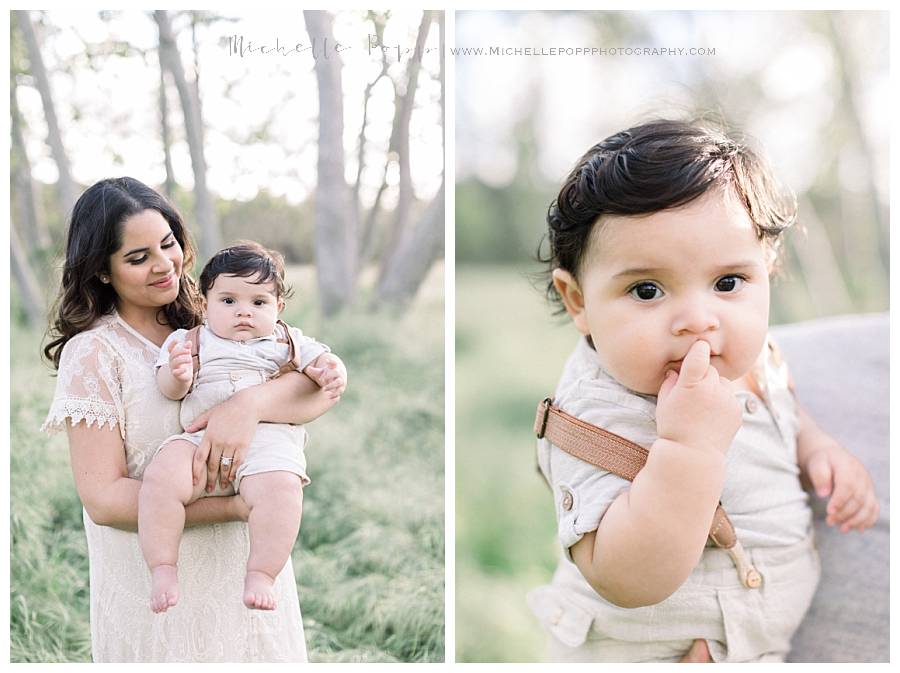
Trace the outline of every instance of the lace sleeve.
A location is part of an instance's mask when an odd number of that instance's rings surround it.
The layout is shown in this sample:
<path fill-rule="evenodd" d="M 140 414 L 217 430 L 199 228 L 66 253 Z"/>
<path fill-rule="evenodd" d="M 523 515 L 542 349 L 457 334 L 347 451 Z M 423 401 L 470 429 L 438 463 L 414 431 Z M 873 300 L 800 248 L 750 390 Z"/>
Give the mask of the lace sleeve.
<path fill-rule="evenodd" d="M 110 428 L 117 424 L 124 440 L 124 415 L 121 389 L 120 362 L 113 349 L 100 333 L 92 330 L 77 335 L 65 344 L 61 355 L 55 394 L 50 410 L 41 428 L 45 432 L 52 434 L 65 428 L 65 420 L 70 419 L 73 426 L 84 420 L 88 427 L 96 423 L 99 429 L 108 424 Z"/>

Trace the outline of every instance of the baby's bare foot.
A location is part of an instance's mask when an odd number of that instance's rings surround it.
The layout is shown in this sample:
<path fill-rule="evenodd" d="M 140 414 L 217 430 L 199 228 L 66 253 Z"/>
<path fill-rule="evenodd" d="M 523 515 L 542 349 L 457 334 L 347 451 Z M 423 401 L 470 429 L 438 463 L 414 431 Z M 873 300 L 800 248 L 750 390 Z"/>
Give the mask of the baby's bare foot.
<path fill-rule="evenodd" d="M 276 606 L 275 596 L 273 590 L 274 579 L 262 572 L 256 571 L 248 571 L 245 577 L 245 584 L 244 588 L 243 601 L 246 607 L 251 609 L 270 610 L 274 610 Z"/>
<path fill-rule="evenodd" d="M 160 613 L 177 604 L 179 597 L 179 592 L 177 574 L 177 566 L 164 564 L 151 568 L 152 587 L 151 592 L 151 608 L 153 612 Z"/>

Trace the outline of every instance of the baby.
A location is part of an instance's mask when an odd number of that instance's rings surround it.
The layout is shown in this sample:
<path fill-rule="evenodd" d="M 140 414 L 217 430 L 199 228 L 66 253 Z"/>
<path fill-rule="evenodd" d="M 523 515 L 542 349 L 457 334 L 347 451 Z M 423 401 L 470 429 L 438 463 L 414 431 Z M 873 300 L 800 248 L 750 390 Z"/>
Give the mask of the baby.
<path fill-rule="evenodd" d="M 181 328 L 172 333 L 163 345 L 157 365 L 157 384 L 167 398 L 181 401 L 181 425 L 186 426 L 199 415 L 244 388 L 258 384 L 294 368 L 309 375 L 332 398 L 341 394 L 345 380 L 328 348 L 278 320 L 286 294 L 282 256 L 253 242 L 243 242 L 216 253 L 201 272 L 200 285 L 205 322 L 196 333 L 199 358 L 192 358 L 191 333 Z M 304 450 L 308 437 L 302 426 L 261 422 L 241 463 L 238 456 L 221 457 L 221 475 L 230 475 L 249 512 L 250 550 L 246 573 L 243 600 L 248 608 L 271 610 L 276 608 L 272 585 L 286 563 L 299 530 L 303 486 L 309 483 Z M 196 466 L 204 465 L 210 448 L 202 442 L 203 431 L 175 436 L 163 443 L 145 471 L 139 497 L 139 543 L 152 575 L 151 609 L 162 613 L 178 602 L 177 563 L 179 544 L 185 521 L 184 506 L 201 497 L 207 480 L 191 473 L 197 451 Z"/>
<path fill-rule="evenodd" d="M 768 337 L 769 281 L 783 232 L 797 216 L 794 198 L 778 189 L 765 164 L 747 147 L 708 125 L 658 120 L 617 133 L 591 148 L 578 162 L 549 211 L 549 297 L 559 301 L 583 336 L 565 366 L 553 401 L 561 410 L 649 449 L 646 465 L 632 482 L 576 458 L 545 439 L 538 440 L 538 465 L 552 488 L 564 556 L 550 585 L 531 591 L 528 602 L 550 634 L 550 657 L 556 661 L 678 661 L 689 651 L 707 650 L 714 661 L 781 661 L 788 652 L 791 638 L 808 608 L 818 582 L 819 562 L 812 539 L 811 512 L 801 479 L 821 497 L 829 496 L 827 522 L 844 530 L 869 528 L 877 519 L 879 506 L 870 477 L 861 463 L 822 430 L 795 401 L 785 363 Z M 748 560 L 763 578 L 756 589 L 741 582 L 732 557 L 707 542 L 714 511 L 720 502 L 730 517 Z"/>

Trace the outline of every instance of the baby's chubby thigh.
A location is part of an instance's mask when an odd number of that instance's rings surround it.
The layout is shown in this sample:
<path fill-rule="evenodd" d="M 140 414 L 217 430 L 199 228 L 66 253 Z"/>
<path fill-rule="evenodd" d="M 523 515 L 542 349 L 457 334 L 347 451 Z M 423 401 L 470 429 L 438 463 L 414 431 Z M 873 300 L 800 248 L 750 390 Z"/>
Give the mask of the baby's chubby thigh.
<path fill-rule="evenodd" d="M 145 470 L 142 479 L 142 489 L 150 489 L 158 493 L 164 493 L 186 505 L 205 495 L 205 479 L 194 485 L 192 472 L 193 458 L 196 447 L 194 443 L 184 439 L 174 439 L 162 445 Z"/>
<path fill-rule="evenodd" d="M 263 472 L 245 476 L 241 479 L 239 493 L 251 511 L 255 510 L 264 509 L 274 515 L 287 521 L 295 518 L 299 524 L 302 507 L 302 481 L 299 475 L 287 471 L 277 470 L 278 471 Z"/>

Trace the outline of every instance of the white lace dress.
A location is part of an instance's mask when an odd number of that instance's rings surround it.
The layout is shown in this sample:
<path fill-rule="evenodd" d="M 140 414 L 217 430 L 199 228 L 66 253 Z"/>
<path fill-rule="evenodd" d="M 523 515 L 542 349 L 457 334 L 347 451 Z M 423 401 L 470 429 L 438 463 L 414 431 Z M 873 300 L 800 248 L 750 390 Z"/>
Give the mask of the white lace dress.
<path fill-rule="evenodd" d="M 137 534 L 95 524 L 84 511 L 83 515 L 90 561 L 90 615 L 93 661 L 101 662 L 306 662 L 306 648 L 292 563 L 290 559 L 275 583 L 278 609 L 268 612 L 247 609 L 242 602 L 243 580 L 249 545 L 247 525 L 239 522 L 192 527 L 185 531 L 180 547 L 179 574 L 181 597 L 177 606 L 157 616 L 149 609 L 150 576 L 140 550 Z M 168 400 L 158 391 L 153 370 L 160 350 L 114 314 L 100 319 L 93 328 L 77 335 L 66 344 L 61 357 L 55 396 L 43 429 L 51 432 L 64 429 L 66 418 L 110 431 L 117 427 L 123 438 L 129 477 L 139 479 L 160 441 L 179 431 L 179 403 Z"/>

